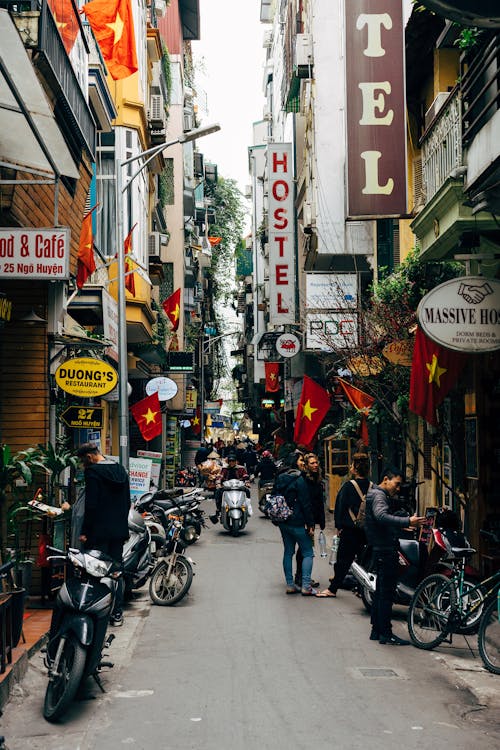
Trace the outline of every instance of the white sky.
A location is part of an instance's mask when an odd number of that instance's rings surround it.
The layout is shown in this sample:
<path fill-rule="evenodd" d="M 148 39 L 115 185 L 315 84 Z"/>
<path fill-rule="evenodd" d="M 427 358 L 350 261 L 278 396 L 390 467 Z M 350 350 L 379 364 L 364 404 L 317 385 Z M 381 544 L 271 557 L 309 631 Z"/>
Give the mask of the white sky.
<path fill-rule="evenodd" d="M 242 193 L 249 182 L 247 149 L 252 143 L 252 123 L 262 118 L 264 100 L 263 91 L 263 66 L 265 54 L 262 44 L 264 32 L 268 26 L 260 23 L 260 0 L 200 0 L 201 40 L 192 42 L 196 73 L 195 77 L 201 124 L 220 122 L 221 131 L 205 138 L 197 145 L 206 158 L 218 164 L 219 174 L 227 179 L 235 179 Z"/>

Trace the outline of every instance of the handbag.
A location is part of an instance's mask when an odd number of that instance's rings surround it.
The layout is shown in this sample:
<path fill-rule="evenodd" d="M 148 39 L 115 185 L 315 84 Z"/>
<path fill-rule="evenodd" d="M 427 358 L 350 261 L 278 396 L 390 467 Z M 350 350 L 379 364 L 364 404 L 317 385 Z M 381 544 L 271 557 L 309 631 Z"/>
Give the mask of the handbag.
<path fill-rule="evenodd" d="M 291 509 L 287 503 L 286 498 L 282 495 L 273 495 L 269 496 L 264 508 L 266 513 L 273 522 L 281 523 L 289 519 L 293 514 L 293 509 Z"/>

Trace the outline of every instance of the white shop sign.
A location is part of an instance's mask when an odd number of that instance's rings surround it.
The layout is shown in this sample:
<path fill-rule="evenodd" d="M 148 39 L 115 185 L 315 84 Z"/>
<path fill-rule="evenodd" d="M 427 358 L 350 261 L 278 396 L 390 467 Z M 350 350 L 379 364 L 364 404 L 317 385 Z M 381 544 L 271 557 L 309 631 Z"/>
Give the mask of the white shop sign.
<path fill-rule="evenodd" d="M 19 279 L 42 280 L 69 279 L 70 235 L 69 227 L 57 228 L 17 228 L 9 227 L 0 229 L 0 279 Z"/>
<path fill-rule="evenodd" d="M 357 314 L 350 311 L 342 312 L 306 312 L 306 349 L 328 352 L 341 348 L 350 348 L 358 345 L 358 321 Z"/>
<path fill-rule="evenodd" d="M 421 301 L 418 307 L 417 314 L 420 325 L 426 335 L 431 339 L 444 347 L 458 351 L 473 353 L 493 351 L 500 349 L 500 281 L 478 276 L 468 276 L 449 280 L 431 290 Z"/>
<path fill-rule="evenodd" d="M 306 273 L 306 307 L 310 309 L 343 309 L 351 305 L 357 305 L 357 275 L 345 273 L 340 274 Z"/>

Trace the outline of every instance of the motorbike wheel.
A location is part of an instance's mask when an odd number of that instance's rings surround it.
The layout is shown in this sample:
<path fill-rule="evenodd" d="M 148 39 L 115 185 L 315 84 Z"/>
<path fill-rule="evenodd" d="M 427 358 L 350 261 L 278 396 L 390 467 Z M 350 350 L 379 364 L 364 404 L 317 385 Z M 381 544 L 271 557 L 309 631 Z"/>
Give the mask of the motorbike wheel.
<path fill-rule="evenodd" d="M 76 693 L 83 675 L 86 659 L 86 652 L 84 648 L 74 636 L 70 635 L 65 638 L 65 642 L 59 663 L 59 674 L 48 682 L 46 691 L 43 712 L 44 718 L 51 722 L 55 722 L 66 712 Z"/>
<path fill-rule="evenodd" d="M 161 556 L 163 549 L 165 539 L 159 534 L 151 534 L 150 549 L 151 557 L 153 562 L 155 562 L 157 558 Z"/>
<path fill-rule="evenodd" d="M 500 674 L 500 621 L 497 597 L 495 597 L 491 603 L 485 608 L 479 627 L 478 640 L 479 652 L 486 669 L 491 672 L 498 675 Z"/>
<path fill-rule="evenodd" d="M 157 565 L 152 574 L 150 582 L 149 591 L 150 596 L 153 603 L 162 606 L 170 606 L 175 604 L 181 600 L 188 592 L 193 579 L 193 572 L 191 564 L 184 556 L 178 555 L 169 576 L 168 573 L 168 562 L 162 562 Z"/>
<path fill-rule="evenodd" d="M 439 574 L 434 574 L 425 578 L 417 587 L 409 607 L 408 616 L 408 626 L 410 638 L 413 644 L 418 648 L 430 650 L 439 645 L 446 637 L 449 631 L 448 626 L 451 614 L 455 606 L 456 599 L 454 587 L 449 579 Z"/>

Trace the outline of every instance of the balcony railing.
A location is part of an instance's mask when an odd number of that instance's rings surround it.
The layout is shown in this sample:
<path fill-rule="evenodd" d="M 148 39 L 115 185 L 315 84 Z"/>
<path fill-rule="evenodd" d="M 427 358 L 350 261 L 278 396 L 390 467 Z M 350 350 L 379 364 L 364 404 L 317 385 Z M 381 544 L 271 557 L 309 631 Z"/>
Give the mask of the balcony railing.
<path fill-rule="evenodd" d="M 458 86 L 451 93 L 423 136 L 421 144 L 422 154 L 422 171 L 423 191 L 426 203 L 430 201 L 444 183 L 456 169 L 462 166 L 461 106 Z"/>
<path fill-rule="evenodd" d="M 500 34 L 495 34 L 476 55 L 473 50 L 470 57 L 465 57 L 463 61 L 465 70 L 462 75 L 461 89 L 463 104 L 463 139 L 465 144 L 469 143 L 477 133 L 493 116 L 500 107 Z"/>

